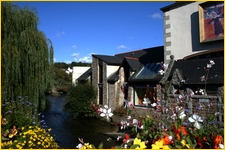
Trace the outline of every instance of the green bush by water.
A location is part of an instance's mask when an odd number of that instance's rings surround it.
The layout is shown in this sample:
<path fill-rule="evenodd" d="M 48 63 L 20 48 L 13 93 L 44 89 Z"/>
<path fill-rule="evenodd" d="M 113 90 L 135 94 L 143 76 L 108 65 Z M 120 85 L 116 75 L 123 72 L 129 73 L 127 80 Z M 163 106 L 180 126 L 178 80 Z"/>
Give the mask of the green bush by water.
<path fill-rule="evenodd" d="M 84 84 L 79 84 L 76 86 L 72 85 L 72 86 L 68 88 L 67 95 L 65 99 L 66 103 L 65 101 L 64 109 L 66 112 L 73 116 L 74 119 L 78 117 L 95 117 L 96 115 L 96 111 L 95 113 L 91 107 L 90 108 L 90 103 L 91 101 L 95 102 L 96 100 L 97 93 L 97 89 L 92 85 L 90 83 L 86 83 Z"/>

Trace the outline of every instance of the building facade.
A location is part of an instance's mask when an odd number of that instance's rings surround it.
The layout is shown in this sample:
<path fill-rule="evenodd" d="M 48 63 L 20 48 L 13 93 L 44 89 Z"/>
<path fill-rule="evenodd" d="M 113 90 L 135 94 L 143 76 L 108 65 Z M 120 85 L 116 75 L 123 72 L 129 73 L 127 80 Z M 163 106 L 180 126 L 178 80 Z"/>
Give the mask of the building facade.
<path fill-rule="evenodd" d="M 166 64 L 168 64 L 170 60 L 170 55 L 174 55 L 174 59 L 178 60 L 190 55 L 201 52 L 210 50 L 211 51 L 215 51 L 222 50 L 223 52 L 224 45 L 224 41 L 222 40 L 218 40 L 210 42 L 201 42 L 200 37 L 200 27 L 199 8 L 203 2 L 177 2 L 173 4 L 162 8 L 161 7 L 161 11 L 163 11 L 164 15 L 164 59 Z M 212 3 L 208 5 L 210 5 L 214 6 L 214 2 L 210 2 Z M 211 24 L 207 24 L 207 26 L 214 26 Z M 223 24 L 223 18 L 220 22 Z M 224 8 L 220 8 L 221 10 Z"/>

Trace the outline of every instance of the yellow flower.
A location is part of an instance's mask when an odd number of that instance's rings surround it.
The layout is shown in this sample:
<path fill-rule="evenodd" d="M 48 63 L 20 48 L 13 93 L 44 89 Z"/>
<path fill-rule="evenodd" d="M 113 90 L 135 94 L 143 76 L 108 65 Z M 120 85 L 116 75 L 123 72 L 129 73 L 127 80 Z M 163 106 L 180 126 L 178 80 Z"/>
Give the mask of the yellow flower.
<path fill-rule="evenodd" d="M 146 148 L 145 142 L 141 142 L 141 140 L 137 138 L 135 138 L 133 144 L 135 144 L 133 145 L 138 144 L 140 149 L 142 149 Z"/>
<path fill-rule="evenodd" d="M 156 141 L 155 144 L 152 144 L 152 149 L 170 149 L 166 144 L 164 147 L 163 142 L 163 140 L 158 140 L 160 141 Z"/>
<path fill-rule="evenodd" d="M 24 127 L 22 127 L 21 130 L 24 130 Z"/>
<path fill-rule="evenodd" d="M 186 144 L 186 141 L 184 140 L 181 141 L 182 146 L 185 146 L 190 149 L 190 144 Z"/>
<path fill-rule="evenodd" d="M 92 149 L 92 145 L 89 145 L 89 143 L 85 143 L 83 147 L 81 148 L 84 149 Z"/>
<path fill-rule="evenodd" d="M 42 143 L 39 142 L 36 144 L 40 145 Z"/>

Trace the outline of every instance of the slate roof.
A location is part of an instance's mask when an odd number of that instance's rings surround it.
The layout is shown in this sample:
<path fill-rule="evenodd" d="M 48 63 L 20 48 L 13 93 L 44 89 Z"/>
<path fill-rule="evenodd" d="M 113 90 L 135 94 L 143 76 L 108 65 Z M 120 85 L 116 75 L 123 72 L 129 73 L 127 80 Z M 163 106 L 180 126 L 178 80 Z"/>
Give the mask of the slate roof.
<path fill-rule="evenodd" d="M 92 68 L 90 67 L 87 71 L 82 74 L 79 78 L 76 79 L 80 81 L 82 80 L 85 80 L 92 75 Z"/>
<path fill-rule="evenodd" d="M 120 65 L 122 61 L 123 60 L 121 60 L 114 56 L 102 55 L 97 55 L 93 54 L 92 56 L 97 58 L 103 61 L 109 65 Z"/>
<path fill-rule="evenodd" d="M 139 71 L 145 64 L 155 62 L 160 62 L 164 60 L 164 46 L 157 46 L 159 47 L 148 48 L 134 51 L 117 54 L 113 55 L 115 56 L 103 55 L 99 55 L 93 54 L 92 56 L 99 59 L 100 60 L 104 61 L 106 64 L 111 65 L 113 65 L 124 66 L 122 65 L 126 62 L 132 70 L 133 71 Z M 118 80 L 119 78 L 119 72 L 118 74 L 119 68 L 118 70 L 108 77 L 107 81 L 110 82 L 114 82 Z M 83 80 L 87 79 L 88 76 L 92 74 L 91 73 L 90 71 L 89 74 L 85 72 L 85 73 L 78 78 L 78 80 Z"/>
<path fill-rule="evenodd" d="M 116 71 L 109 76 L 107 80 L 107 82 L 112 83 L 116 83 L 114 82 L 118 81 L 119 77 L 119 70 Z"/>
<path fill-rule="evenodd" d="M 117 54 L 115 55 L 118 59 L 122 60 L 126 57 L 134 58 L 138 58 L 140 63 L 144 65 L 148 63 L 155 62 L 159 62 L 164 61 L 164 46 L 157 46 L 159 47 L 155 47 L 143 49 L 135 51 L 128 52 L 124 53 Z"/>
<path fill-rule="evenodd" d="M 200 80 L 200 77 L 205 76 L 206 76 L 205 73 L 204 67 L 206 67 L 208 63 L 209 65 L 209 60 L 213 60 L 215 63 L 216 64 L 212 66 L 209 71 L 208 77 L 207 84 L 223 84 L 224 82 L 224 57 L 216 57 L 212 58 L 197 59 L 189 60 L 183 60 L 175 61 L 170 73 L 168 80 L 170 81 L 175 70 L 177 69 L 181 72 L 186 84 L 205 84 L 205 82 Z"/>
<path fill-rule="evenodd" d="M 132 70 L 133 71 L 137 71 L 141 69 L 142 66 L 143 68 L 143 66 L 139 61 L 139 59 L 130 57 L 125 57 L 123 62 L 125 63 L 126 61 L 127 63 Z"/>
<path fill-rule="evenodd" d="M 159 74 L 159 72 L 162 68 L 161 64 L 159 63 L 150 63 L 146 64 L 146 65 L 142 67 L 142 69 L 134 74 L 129 80 L 130 81 L 134 81 L 132 82 L 136 81 L 140 82 L 141 81 L 156 81 L 156 82 L 161 80 L 163 76 Z"/>

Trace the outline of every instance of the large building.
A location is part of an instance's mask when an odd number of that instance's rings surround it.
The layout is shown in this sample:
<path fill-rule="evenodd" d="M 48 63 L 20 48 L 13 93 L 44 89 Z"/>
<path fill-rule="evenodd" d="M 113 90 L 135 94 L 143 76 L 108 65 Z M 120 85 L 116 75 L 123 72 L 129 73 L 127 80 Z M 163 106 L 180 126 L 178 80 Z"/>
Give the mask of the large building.
<path fill-rule="evenodd" d="M 203 102 L 210 102 L 220 109 L 221 115 L 223 112 L 224 58 L 224 49 L 223 30 L 223 2 L 175 2 L 174 4 L 161 8 L 164 14 L 164 46 L 155 47 L 151 48 L 134 51 L 121 54 L 117 54 L 113 56 L 99 55 L 92 55 L 92 66 L 86 73 L 82 75 L 82 80 L 87 80 L 91 75 L 92 83 L 98 90 L 97 104 L 108 105 L 113 109 L 119 106 L 124 105 L 124 101 L 128 101 L 140 110 L 146 110 L 146 107 L 151 109 L 151 105 L 146 104 L 146 98 L 152 103 L 158 101 L 162 104 L 166 102 L 165 85 L 170 84 L 169 89 L 171 89 L 168 94 L 173 102 L 172 105 L 177 105 L 175 97 L 182 93 L 174 93 L 173 90 L 176 89 L 181 92 L 186 92 L 187 88 L 194 91 L 207 87 L 204 92 L 209 95 L 197 95 L 188 103 L 188 107 L 192 110 L 196 104 Z M 216 63 L 211 69 L 210 73 L 207 74 L 208 82 L 202 82 L 199 78 L 207 73 L 204 69 L 211 59 Z M 168 66 L 163 76 L 158 73 L 163 67 L 162 61 Z M 215 29 L 215 24 L 218 24 L 219 29 Z M 222 114 L 220 117 L 220 121 L 222 121 Z"/>
<path fill-rule="evenodd" d="M 197 57 L 197 53 L 203 54 L 207 54 L 212 53 L 211 55 L 222 55 L 223 57 L 224 45 L 223 34 L 215 35 L 213 22 L 208 23 L 212 19 L 211 12 L 216 12 L 219 17 L 219 20 L 223 28 L 223 2 L 216 3 L 214 2 L 206 2 L 208 3 L 200 2 L 177 2 L 171 5 L 161 8 L 164 14 L 164 55 L 165 63 L 168 63 L 170 59 L 170 55 L 174 55 L 174 59 L 179 60 L 189 56 L 189 55 Z M 207 10 L 207 13 L 203 11 L 201 9 Z"/>

